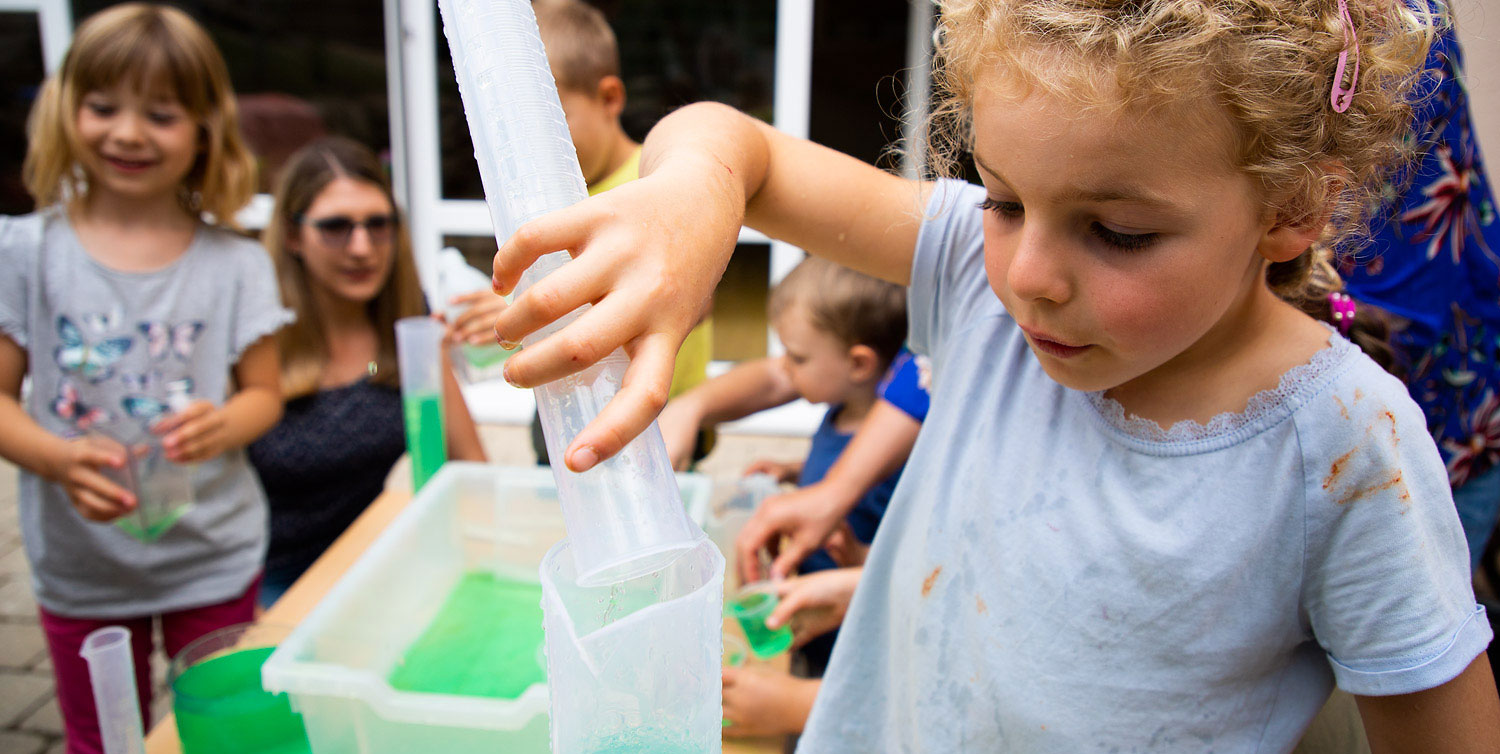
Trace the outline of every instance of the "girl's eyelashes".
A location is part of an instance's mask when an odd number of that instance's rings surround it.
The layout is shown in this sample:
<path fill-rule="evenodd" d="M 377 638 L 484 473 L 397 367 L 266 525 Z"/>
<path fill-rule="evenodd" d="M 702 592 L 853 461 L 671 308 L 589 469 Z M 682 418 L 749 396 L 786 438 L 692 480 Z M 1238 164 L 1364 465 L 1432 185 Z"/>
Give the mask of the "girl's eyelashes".
<path fill-rule="evenodd" d="M 1089 224 L 1088 233 L 1113 248 L 1130 251 L 1145 248 L 1158 240 L 1160 233 L 1146 233 L 1132 234 L 1115 231 L 1096 221 Z M 993 213 L 1005 219 L 1015 219 L 1024 215 L 1024 208 L 1019 202 L 1003 201 L 986 197 L 978 206 L 980 210 Z"/>
<path fill-rule="evenodd" d="M 1009 218 L 1015 218 L 1023 215 L 1023 207 L 1019 202 L 1003 201 L 986 197 L 978 206 L 980 210 L 994 213 L 1002 217 Z"/>
<path fill-rule="evenodd" d="M 1127 234 L 1112 230 L 1097 222 L 1090 223 L 1089 232 L 1098 239 L 1108 245 L 1119 249 L 1129 251 L 1142 249 L 1154 243 L 1159 237 L 1158 233 Z"/>

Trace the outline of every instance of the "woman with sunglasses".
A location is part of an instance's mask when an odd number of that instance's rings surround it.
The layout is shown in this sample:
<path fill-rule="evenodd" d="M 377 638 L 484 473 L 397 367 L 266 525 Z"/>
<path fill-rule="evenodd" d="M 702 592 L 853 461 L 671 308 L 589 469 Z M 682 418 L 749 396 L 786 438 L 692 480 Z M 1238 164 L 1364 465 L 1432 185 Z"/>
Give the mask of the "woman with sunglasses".
<path fill-rule="evenodd" d="M 394 327 L 399 318 L 427 313 L 407 236 L 382 165 L 368 148 L 346 139 L 330 138 L 311 143 L 290 158 L 279 179 L 273 216 L 261 240 L 273 258 L 283 302 L 297 314 L 296 323 L 280 330 L 281 384 L 287 403 L 283 421 L 250 447 L 250 459 L 258 471 L 271 506 L 271 537 L 260 601 L 269 607 L 383 489 L 385 478 L 405 449 Z M 485 460 L 477 432 L 450 370 L 445 373 L 445 405 L 448 451 L 451 459 Z"/>

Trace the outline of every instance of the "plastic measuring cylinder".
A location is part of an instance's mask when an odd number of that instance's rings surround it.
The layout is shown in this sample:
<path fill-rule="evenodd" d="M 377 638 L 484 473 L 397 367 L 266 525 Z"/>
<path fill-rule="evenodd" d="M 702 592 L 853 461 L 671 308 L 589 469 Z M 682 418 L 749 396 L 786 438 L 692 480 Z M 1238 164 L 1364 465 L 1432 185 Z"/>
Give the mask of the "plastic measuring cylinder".
<path fill-rule="evenodd" d="M 441 349 L 444 327 L 429 317 L 405 317 L 396 323 L 397 345 L 406 438 L 411 461 L 413 489 L 418 490 L 446 461 L 447 453 L 444 417 Z"/>
<path fill-rule="evenodd" d="M 539 34 L 530 0 L 438 0 L 497 241 L 503 244 L 523 223 L 582 200 L 588 195 Z M 681 551 L 693 548 L 701 534 L 686 516 L 659 430 L 654 425 L 615 456 L 583 474 L 573 474 L 560 462 L 552 465 L 580 579 L 584 583 L 606 583 L 653 571 Z M 535 389 L 549 454 L 560 461 L 576 435 L 618 391 L 629 359 L 619 351 L 579 374 Z M 568 253 L 559 251 L 542 256 L 521 278 L 517 294 L 570 260 Z M 564 327 L 583 311 L 583 307 L 522 340 L 526 346 Z"/>
<path fill-rule="evenodd" d="M 144 750 L 143 725 L 137 692 L 136 677 L 131 649 L 131 634 L 128 629 L 118 626 L 107 626 L 88 633 L 82 644 L 80 654 L 86 661 L 96 706 L 104 754 L 142 754 Z"/>

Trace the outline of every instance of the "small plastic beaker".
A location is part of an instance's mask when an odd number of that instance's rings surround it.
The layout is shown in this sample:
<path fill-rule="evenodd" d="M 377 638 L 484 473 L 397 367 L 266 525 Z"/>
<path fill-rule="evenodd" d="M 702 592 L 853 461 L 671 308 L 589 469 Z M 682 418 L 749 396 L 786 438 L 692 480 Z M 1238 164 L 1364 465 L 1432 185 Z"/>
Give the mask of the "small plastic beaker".
<path fill-rule="evenodd" d="M 262 686 L 261 667 L 287 632 L 285 627 L 247 622 L 215 630 L 187 645 L 172 661 L 169 676 L 177 728 L 184 754 L 308 754 L 310 748 L 301 716 L 292 710 L 286 695 L 267 692 Z"/>
<path fill-rule="evenodd" d="M 85 637 L 80 653 L 87 664 L 98 717 L 101 740 L 105 754 L 139 754 L 144 751 L 143 729 L 129 629 L 118 626 L 108 626 L 95 630 Z"/>
<path fill-rule="evenodd" d="M 723 558 L 706 538 L 657 571 L 611 585 L 593 586 L 579 584 L 568 538 L 550 549 L 541 567 L 553 752 L 557 754 L 598 754 L 602 752 L 652 752 L 656 754 L 696 754 L 719 751 L 722 732 L 721 657 Z"/>
<path fill-rule="evenodd" d="M 121 454 L 126 460 L 122 469 L 102 469 L 106 477 L 128 490 L 136 499 L 136 508 L 114 521 L 117 527 L 143 542 L 153 542 L 164 534 L 193 507 L 194 497 L 192 478 L 196 466 L 192 464 L 179 464 L 167 459 L 161 436 L 143 432 L 133 437 L 120 437 L 129 433 L 122 430 L 109 432 L 97 431 L 89 435 L 89 442 Z"/>
<path fill-rule="evenodd" d="M 762 659 L 773 657 L 789 649 L 793 639 L 793 634 L 789 626 L 785 625 L 775 630 L 768 628 L 765 623 L 780 601 L 771 582 L 756 582 L 741 589 L 727 607 L 730 615 L 738 621 L 755 656 Z"/>
<path fill-rule="evenodd" d="M 447 459 L 443 395 L 443 362 L 441 352 L 444 329 L 440 323 L 428 317 L 417 316 L 400 319 L 395 325 L 407 447 L 411 458 L 413 489 L 418 491 Z"/>

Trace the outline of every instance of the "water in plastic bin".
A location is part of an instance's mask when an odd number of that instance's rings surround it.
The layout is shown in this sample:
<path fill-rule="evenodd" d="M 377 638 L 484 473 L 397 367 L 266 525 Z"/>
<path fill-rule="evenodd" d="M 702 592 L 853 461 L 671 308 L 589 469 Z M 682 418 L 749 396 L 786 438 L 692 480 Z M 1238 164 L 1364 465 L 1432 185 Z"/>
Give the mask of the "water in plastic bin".
<path fill-rule="evenodd" d="M 531 685 L 546 682 L 546 672 L 539 659 L 543 638 L 542 592 L 540 584 L 503 579 L 487 572 L 475 571 L 464 575 L 422 635 L 411 645 L 388 679 L 392 688 L 401 691 L 451 694 L 506 699 L 518 699 Z"/>
<path fill-rule="evenodd" d="M 403 395 L 404 416 L 408 450 L 411 456 L 413 488 L 419 490 L 447 459 L 446 437 L 444 429 L 442 397 L 440 392 Z"/>
<path fill-rule="evenodd" d="M 222 654 L 187 667 L 172 683 L 176 723 L 184 754 L 308 754 L 310 750 L 301 716 L 291 710 L 287 696 L 263 691 L 261 679 L 261 667 L 275 647 L 261 647 Z"/>

